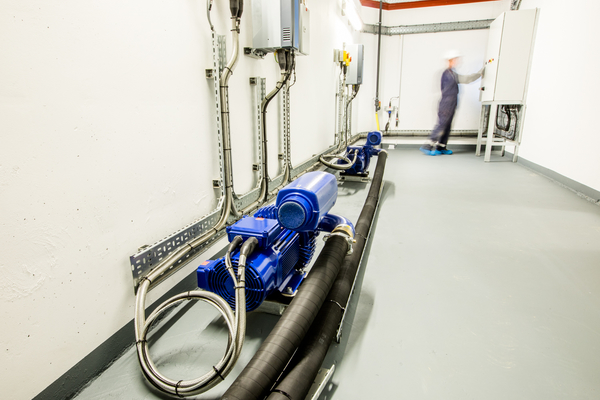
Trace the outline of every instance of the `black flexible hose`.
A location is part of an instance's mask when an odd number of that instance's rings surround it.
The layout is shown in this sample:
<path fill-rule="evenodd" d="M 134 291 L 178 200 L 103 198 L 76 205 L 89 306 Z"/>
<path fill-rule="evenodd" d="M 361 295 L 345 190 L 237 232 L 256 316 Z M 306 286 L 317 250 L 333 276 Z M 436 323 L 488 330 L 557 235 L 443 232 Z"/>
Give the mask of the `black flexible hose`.
<path fill-rule="evenodd" d="M 501 112 L 505 114 L 507 117 L 507 121 L 505 125 L 502 125 L 499 120 L 500 116 L 500 112 L 497 113 L 496 124 L 496 128 L 497 128 L 504 131 L 509 131 L 511 126 L 511 110 L 509 106 L 503 105 L 498 107 Z"/>
<path fill-rule="evenodd" d="M 221 398 L 221 400 L 254 400 L 263 399 L 267 394 L 297 349 L 326 298 L 340 269 L 341 265 L 348 250 L 348 244 L 345 238 L 340 236 L 331 236 L 324 247 L 307 277 L 304 281 L 295 297 L 272 331 L 249 363 Z"/>
<path fill-rule="evenodd" d="M 353 253 L 345 258 L 340 272 L 323 306 L 319 312 L 306 336 L 267 400 L 301 400 L 305 399 L 321 366 L 342 319 L 344 311 L 342 307 L 346 305 L 352 289 L 362 255 L 377 206 L 387 157 L 387 153 L 380 152 L 371 187 L 356 226 L 356 240 Z"/>

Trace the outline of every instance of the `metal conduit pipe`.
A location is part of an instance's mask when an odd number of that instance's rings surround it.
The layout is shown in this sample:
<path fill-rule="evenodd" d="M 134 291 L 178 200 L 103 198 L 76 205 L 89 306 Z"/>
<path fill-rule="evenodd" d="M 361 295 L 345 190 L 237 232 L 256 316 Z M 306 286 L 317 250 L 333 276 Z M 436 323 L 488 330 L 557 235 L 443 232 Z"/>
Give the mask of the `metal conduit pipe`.
<path fill-rule="evenodd" d="M 220 80 L 220 94 L 221 112 L 222 134 L 222 139 L 224 154 L 224 170 L 225 180 L 224 185 L 231 188 L 231 195 L 235 196 L 233 188 L 233 172 L 231 150 L 231 131 L 229 115 L 228 88 L 228 83 L 238 61 L 239 47 L 239 18 L 232 17 L 232 33 L 233 51 L 230 59 L 223 71 Z M 261 181 L 258 200 L 240 212 L 237 209 L 232 201 L 230 208 L 232 214 L 237 217 L 245 214 L 261 205 L 264 201 L 268 188 Z M 232 5 L 232 14 L 237 10 L 239 16 L 243 7 L 241 4 L 239 9 Z M 263 150 L 263 157 L 265 157 L 266 150 Z"/>
<path fill-rule="evenodd" d="M 214 26 L 212 23 L 210 12 L 211 12 L 213 3 L 213 0 L 208 0 L 207 3 L 207 9 L 206 11 L 207 15 L 207 19 L 209 23 L 211 31 L 214 32 L 215 32 Z"/>
<path fill-rule="evenodd" d="M 349 138 L 348 129 L 348 111 L 349 107 L 352 102 L 356 97 L 360 89 L 360 85 L 352 85 L 352 97 L 347 101 L 344 116 L 345 114 L 344 136 L 344 141 L 346 148 L 348 145 Z"/>
<path fill-rule="evenodd" d="M 232 16 L 231 20 L 232 24 L 232 33 L 233 51 L 230 59 L 223 71 L 220 80 L 220 94 L 221 112 L 222 134 L 224 179 L 225 191 L 233 195 L 233 176 L 232 167 L 231 144 L 231 137 L 229 115 L 228 90 L 228 83 L 238 61 L 239 45 L 239 17 Z M 230 210 L 233 209 L 231 201 Z M 232 13 L 234 12 L 232 7 Z"/>
<path fill-rule="evenodd" d="M 380 69 L 381 53 L 381 46 L 382 24 L 382 14 L 383 0 L 380 0 L 379 14 L 378 31 L 378 40 L 377 57 L 376 80 L 376 85 L 375 106 L 375 110 L 376 114 L 380 109 L 379 98 Z M 378 129 L 379 131 L 379 126 Z"/>
<path fill-rule="evenodd" d="M 266 119 L 266 111 L 268 106 L 271 101 L 279 92 L 283 86 L 287 76 L 286 71 L 281 71 L 281 75 L 274 89 L 266 95 L 261 104 L 261 109 L 262 149 L 262 153 L 261 157 L 262 161 L 262 171 L 263 169 L 262 182 L 263 188 L 265 188 L 263 196 L 259 201 L 266 201 L 267 199 L 268 184 L 269 180 L 268 167 L 267 136 Z"/>
<path fill-rule="evenodd" d="M 378 161 L 369 192 L 356 226 L 356 242 L 353 247 L 353 253 L 345 258 L 340 271 L 329 293 L 323 306 L 313 322 L 309 331 L 280 378 L 278 383 L 272 391 L 267 400 L 304 400 L 308 393 L 321 367 L 332 341 L 335 337 L 345 310 L 343 308 L 347 303 L 350 296 L 378 203 L 387 156 L 387 152 L 381 151 L 378 156 Z"/>
<path fill-rule="evenodd" d="M 262 175 L 260 185 L 260 192 L 257 200 L 249 205 L 241 211 L 237 211 L 232 203 L 231 211 L 235 216 L 246 215 L 250 213 L 276 195 L 278 190 L 288 183 L 290 176 L 290 170 L 289 165 L 285 164 L 282 183 L 270 193 L 268 189 L 269 178 L 268 173 L 267 145 L 266 122 L 266 109 L 271 100 L 278 94 L 292 74 L 293 67 L 293 63 L 288 65 L 281 69 L 281 75 L 274 89 L 268 93 L 261 103 L 261 139 L 262 143 L 261 156 L 262 161 L 261 163 Z"/>
<path fill-rule="evenodd" d="M 228 304 L 218 296 L 209 294 L 211 292 L 190 292 L 178 295 L 161 304 L 146 320 L 145 309 L 145 304 L 147 293 L 151 283 L 168 270 L 181 258 L 198 246 L 206 242 L 220 230 L 226 223 L 231 205 L 231 192 L 229 192 L 223 204 L 220 220 L 209 232 L 185 245 L 178 251 L 170 255 L 145 277 L 141 281 L 137 291 L 134 315 L 134 326 L 137 352 L 139 361 L 145 376 L 155 387 L 178 396 L 182 383 L 188 384 L 188 381 L 173 382 L 159 373 L 149 357 L 147 343 L 145 338 L 151 324 L 158 315 L 168 308 L 186 299 L 203 299 L 213 305 L 219 310 L 226 320 L 231 321 L 236 320 Z M 204 376 L 199 378 L 204 388 L 193 393 L 199 393 L 212 387 L 218 383 L 214 378 L 230 371 L 219 371 L 218 375 L 215 371 L 210 371 L 216 376 Z M 239 353 L 232 345 L 222 359 L 223 364 L 220 368 L 229 364 L 233 367 Z M 236 331 L 236 327 L 229 323 L 230 331 Z M 195 386 L 198 380 L 194 380 L 191 384 Z M 204 381 L 208 381 L 209 385 L 207 387 Z"/>
<path fill-rule="evenodd" d="M 330 236 L 310 272 L 300 287 L 294 299 L 252 359 L 230 387 L 221 398 L 221 400 L 254 400 L 263 399 L 267 394 L 285 367 L 300 344 L 322 305 L 340 269 L 341 265 L 349 247 L 347 233 L 338 232 L 337 234 Z"/>
<path fill-rule="evenodd" d="M 232 184 L 231 145 L 228 118 L 222 118 L 224 124 L 222 134 L 224 166 L 224 197 L 219 202 L 221 206 L 221 214 L 219 220 L 208 232 L 184 245 L 179 249 L 167 257 L 141 281 L 137 291 L 134 315 L 134 326 L 138 358 L 144 374 L 153 385 L 162 390 L 177 395 L 189 389 L 188 395 L 202 392 L 209 389 L 221 381 L 215 378 L 220 378 L 231 370 L 239 354 L 236 338 L 237 323 L 233 327 L 234 316 L 226 302 L 219 297 L 201 292 L 188 292 L 175 296 L 159 306 L 147 319 L 145 313 L 145 304 L 147 293 L 152 282 L 175 265 L 175 263 L 199 246 L 205 243 L 209 240 L 225 226 L 232 207 Z M 186 299 L 201 299 L 208 302 L 216 307 L 228 322 L 231 338 L 234 344 L 230 346 L 216 369 L 195 380 L 174 382 L 160 374 L 149 357 L 147 343 L 145 338 L 151 324 L 158 315 L 168 308 Z M 233 53 L 221 77 L 220 83 L 221 89 L 221 101 L 224 108 L 223 115 L 227 116 L 229 112 L 227 102 L 227 85 L 238 58 L 239 46 L 239 21 L 243 8 L 243 0 L 230 0 L 232 16 L 232 34 L 234 45 Z"/>
<path fill-rule="evenodd" d="M 292 74 L 282 70 L 281 72 L 281 76 L 276 85 L 276 86 L 263 100 L 261 104 L 261 126 L 262 130 L 261 135 L 262 144 L 261 155 L 262 163 L 261 167 L 262 169 L 261 190 L 257 200 L 242 210 L 240 214 L 247 215 L 273 197 L 289 180 L 290 174 L 290 167 L 286 164 L 284 168 L 284 176 L 281 184 L 271 192 L 268 191 L 269 176 L 268 175 L 267 145 L 266 126 L 266 108 L 271 100 L 274 98 L 284 85 L 291 75 Z"/>
<path fill-rule="evenodd" d="M 321 155 L 319 159 L 321 163 L 329 168 L 337 170 L 347 170 L 353 167 L 356 162 L 357 158 L 357 151 L 353 151 L 354 158 L 351 160 L 344 155 Z M 332 159 L 337 158 L 343 160 L 347 164 L 335 164 L 331 162 L 327 161 L 327 159 Z"/>
<path fill-rule="evenodd" d="M 287 58 L 288 54 L 290 58 L 289 62 L 282 62 L 280 58 L 280 67 L 283 63 L 285 66 L 281 68 L 281 75 L 274 89 L 269 93 L 265 97 L 261 103 L 261 117 L 262 139 L 262 158 L 263 180 L 263 185 L 268 192 L 268 185 L 269 179 L 268 170 L 267 147 L 267 141 L 266 114 L 268 105 L 272 100 L 281 90 L 291 75 L 293 69 L 294 57 L 292 53 L 285 52 L 281 57 Z M 287 183 L 288 166 L 286 165 L 285 178 L 284 176 L 283 184 Z M 266 201 L 269 194 L 265 193 L 263 197 L 258 199 L 261 201 Z"/>
<path fill-rule="evenodd" d="M 270 192 L 268 193 L 267 197 L 267 201 L 268 201 L 277 195 L 278 191 L 284 187 L 290 180 L 290 168 L 288 164 L 284 165 L 284 169 L 282 183 L 276 187 Z"/>

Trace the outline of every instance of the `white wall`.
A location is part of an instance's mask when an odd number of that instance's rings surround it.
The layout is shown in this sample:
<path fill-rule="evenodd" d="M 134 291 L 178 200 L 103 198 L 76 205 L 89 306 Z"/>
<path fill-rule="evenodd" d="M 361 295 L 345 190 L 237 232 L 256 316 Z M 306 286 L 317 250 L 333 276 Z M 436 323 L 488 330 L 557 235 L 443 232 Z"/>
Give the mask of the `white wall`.
<path fill-rule="evenodd" d="M 204 77 L 204 70 L 212 66 L 212 48 L 204 1 L 160 0 L 105 1 L 71 0 L 51 4 L 41 0 L 4 0 L 0 5 L 0 131 L 2 143 L 0 150 L 0 241 L 4 250 L 0 259 L 0 317 L 4 322 L 1 334 L 0 392 L 13 399 L 32 398 L 133 318 L 134 298 L 129 258 L 142 244 L 152 244 L 207 213 L 217 205 L 211 181 L 218 177 L 216 128 L 212 82 Z M 308 1 L 312 20 L 312 55 L 298 59 L 298 83 L 292 89 L 292 121 L 293 163 L 298 163 L 333 144 L 334 119 L 333 114 L 337 72 L 332 60 L 332 50 L 355 36 L 341 16 L 339 1 Z M 266 76 L 269 91 L 278 77 L 278 68 L 272 56 L 260 61 L 242 57 L 230 85 L 235 188 L 240 194 L 254 186 L 255 178 L 250 167 L 254 161 L 255 134 L 253 130 L 249 76 Z M 270 175 L 277 173 L 278 126 L 276 101 L 269 111 Z M 228 1 L 216 1 L 213 18 L 218 33 L 229 33 Z M 197 267 L 192 263 L 149 294 L 149 303 Z M 245 2 L 241 46 L 251 46 L 249 1 Z"/>
<path fill-rule="evenodd" d="M 467 74 L 476 72 L 482 67 L 487 45 L 488 30 L 465 31 L 404 35 L 404 39 L 399 36 L 382 36 L 381 78 L 379 99 L 383 102 L 379 117 L 382 130 L 388 118 L 384 110 L 391 97 L 400 96 L 400 125 L 396 129 L 393 120 L 390 129 L 413 130 L 431 130 L 436 123 L 438 102 L 441 96 L 440 87 L 441 74 L 446 67 L 444 55 L 449 49 L 456 49 L 463 55 L 462 62 L 457 69 L 458 73 Z M 383 26 L 413 25 L 446 22 L 463 21 L 495 18 L 511 6 L 508 0 L 460 5 L 389 11 L 383 13 Z M 377 47 L 377 35 L 363 34 L 368 60 L 366 64 L 368 81 L 363 85 L 358 126 L 358 131 L 375 130 L 374 106 Z M 452 129 L 477 129 L 479 125 L 480 106 L 479 99 L 479 81 L 466 85 L 461 85 L 459 104 Z M 361 16 L 366 23 L 375 24 L 378 20 L 378 9 L 363 7 Z"/>
<path fill-rule="evenodd" d="M 600 33 L 595 17 L 600 9 L 599 2 L 580 0 L 568 3 L 558 0 L 522 0 L 521 9 L 541 7 L 539 23 L 536 37 L 527 102 L 528 106 L 524 127 L 520 156 L 594 189 L 600 190 L 600 158 L 597 151 L 600 146 L 600 137 L 595 126 L 595 98 L 600 88 L 600 80 L 595 67 L 600 53 L 593 41 Z M 466 73 L 476 70 L 484 56 L 488 30 L 479 31 L 410 35 L 405 36 L 403 54 L 400 37 L 382 37 L 381 98 L 384 108 L 390 97 L 398 95 L 400 86 L 399 71 L 403 58 L 401 118 L 400 129 L 431 129 L 435 122 L 435 110 L 439 97 L 439 67 L 433 67 L 445 49 L 451 46 L 460 49 L 465 55 L 462 72 Z M 387 26 L 421 24 L 464 20 L 491 19 L 510 9 L 510 0 L 450 6 L 390 11 L 383 12 L 383 24 Z M 358 123 L 354 125 L 359 132 L 375 129 L 374 106 L 377 39 L 375 35 L 363 34 L 361 39 L 366 47 L 366 80 L 354 109 Z M 470 85 L 462 85 L 460 102 L 453 129 L 477 129 L 479 117 L 478 82 Z M 377 23 L 378 9 L 362 7 L 361 13 L 364 23 Z M 382 130 L 388 117 L 381 110 L 380 117 Z"/>
<path fill-rule="evenodd" d="M 520 9 L 541 8 L 535 44 L 527 102 L 528 106 L 524 127 L 520 156 L 599 191 L 600 189 L 600 136 L 597 125 L 598 95 L 600 91 L 600 79 L 597 66 L 600 59 L 600 50 L 597 45 L 600 29 L 597 18 L 600 13 L 600 2 L 581 0 L 567 2 L 555 0 L 523 0 Z"/>

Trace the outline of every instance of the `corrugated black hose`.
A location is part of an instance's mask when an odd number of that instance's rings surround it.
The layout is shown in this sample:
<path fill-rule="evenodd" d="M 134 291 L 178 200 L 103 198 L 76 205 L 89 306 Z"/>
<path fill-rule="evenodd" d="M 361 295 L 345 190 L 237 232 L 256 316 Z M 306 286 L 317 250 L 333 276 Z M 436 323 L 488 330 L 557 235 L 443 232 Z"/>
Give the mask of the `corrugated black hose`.
<path fill-rule="evenodd" d="M 341 265 L 348 250 L 348 242 L 344 237 L 332 235 L 327 241 L 306 279 L 302 284 L 295 297 L 272 331 L 249 363 L 230 387 L 221 398 L 221 400 L 254 400 L 263 399 L 269 392 L 305 336 L 331 288 L 340 270 Z"/>
<path fill-rule="evenodd" d="M 378 157 L 378 161 L 369 192 L 356 226 L 356 240 L 353 253 L 345 258 L 340 272 L 323 306 L 319 312 L 306 336 L 267 400 L 301 400 L 305 399 L 321 366 L 342 319 L 345 306 L 350 295 L 372 222 L 376 211 L 387 157 L 387 153 L 381 152 Z"/>

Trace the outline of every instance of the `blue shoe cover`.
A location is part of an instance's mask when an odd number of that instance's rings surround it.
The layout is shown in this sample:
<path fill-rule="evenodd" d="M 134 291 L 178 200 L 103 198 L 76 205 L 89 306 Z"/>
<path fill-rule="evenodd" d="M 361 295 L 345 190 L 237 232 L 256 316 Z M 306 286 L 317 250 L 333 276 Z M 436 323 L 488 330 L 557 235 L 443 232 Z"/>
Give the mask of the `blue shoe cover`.
<path fill-rule="evenodd" d="M 420 151 L 427 155 L 432 156 L 440 155 L 442 153 L 436 149 L 428 149 L 424 147 L 420 147 Z"/>
<path fill-rule="evenodd" d="M 440 149 L 438 150 L 440 154 L 449 155 L 453 154 L 453 151 L 448 149 Z"/>

